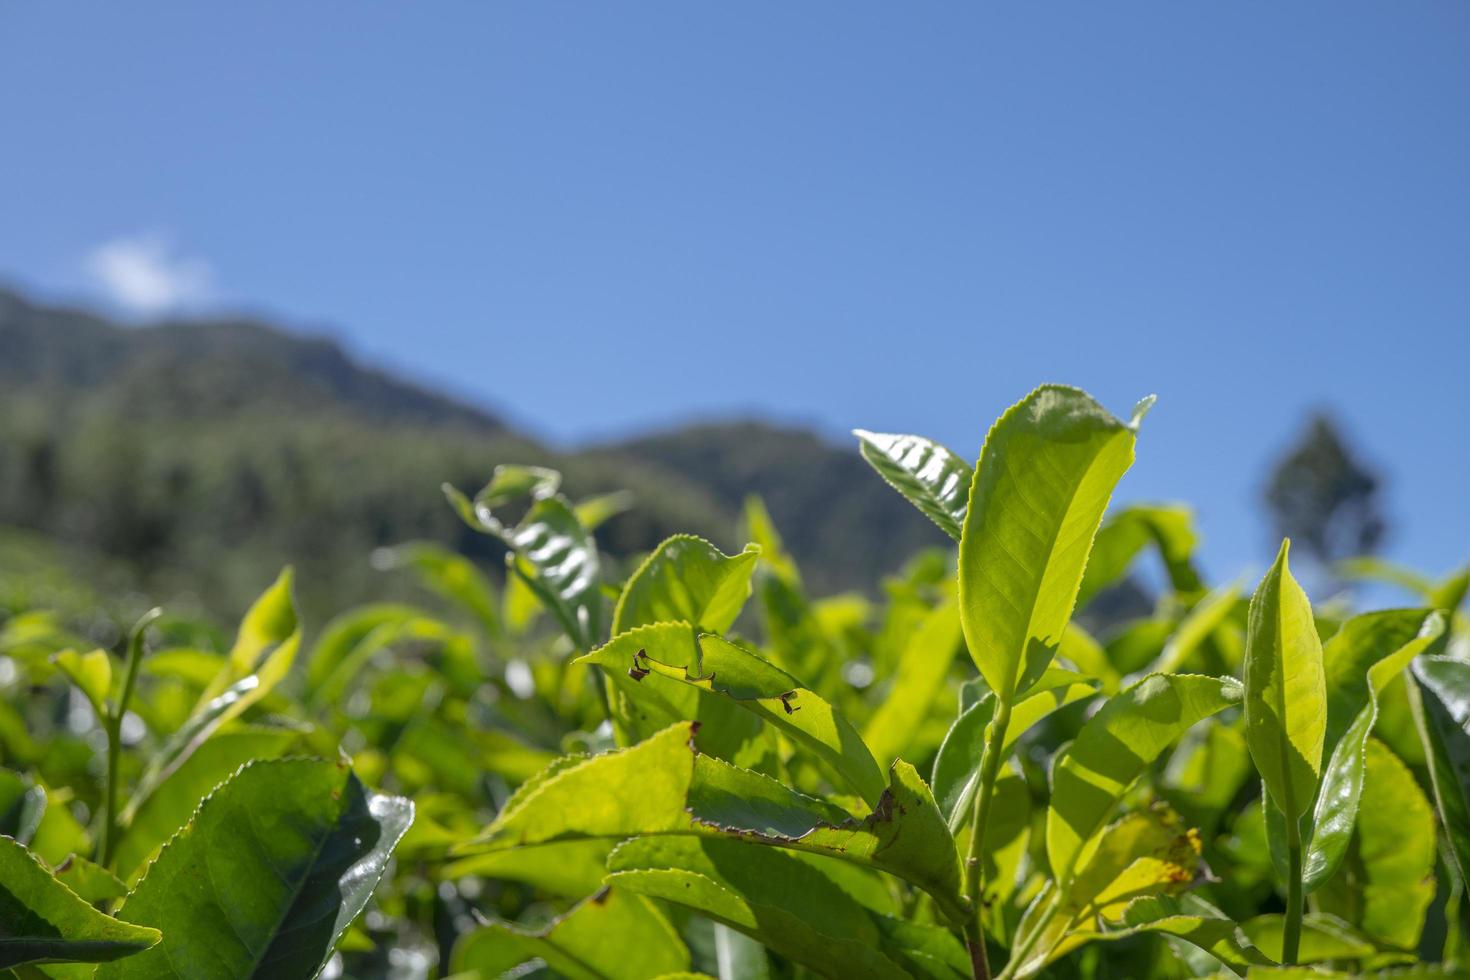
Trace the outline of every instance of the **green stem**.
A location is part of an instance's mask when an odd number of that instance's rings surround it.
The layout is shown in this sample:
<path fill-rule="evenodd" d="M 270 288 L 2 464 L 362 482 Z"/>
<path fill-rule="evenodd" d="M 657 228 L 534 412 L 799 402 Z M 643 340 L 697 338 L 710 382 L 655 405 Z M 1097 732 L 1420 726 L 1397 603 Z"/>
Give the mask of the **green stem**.
<path fill-rule="evenodd" d="M 121 727 L 135 687 L 143 652 L 144 638 L 147 628 L 162 615 L 162 609 L 155 608 L 146 613 L 134 626 L 129 637 L 125 677 L 117 702 L 103 719 L 107 742 L 107 767 L 103 837 L 99 863 L 105 868 L 110 868 L 117 843 L 118 833 L 118 800 L 120 777 L 121 741 Z"/>
<path fill-rule="evenodd" d="M 1284 926 L 1282 960 L 1284 966 L 1295 966 L 1298 960 L 1304 908 L 1302 861 L 1302 847 L 1299 820 L 1287 819 L 1288 883 L 1287 905 Z"/>
<path fill-rule="evenodd" d="M 1071 875 L 1065 883 L 1058 883 L 1050 901 L 1035 924 L 1022 936 L 1018 937 L 1018 941 L 1011 951 L 1009 962 L 996 980 L 1011 980 L 1033 950 L 1037 941 L 1045 932 L 1061 906 L 1063 897 L 1071 888 Z"/>
<path fill-rule="evenodd" d="M 998 701 L 995 714 L 986 730 L 980 765 L 978 790 L 975 797 L 971 821 L 971 835 L 965 865 L 965 895 L 974 906 L 974 926 L 966 929 L 966 940 L 970 950 L 975 980 L 989 980 L 990 974 L 984 935 L 984 899 L 983 849 L 994 787 L 1004 755 L 1004 742 L 1011 715 L 1010 703 Z"/>

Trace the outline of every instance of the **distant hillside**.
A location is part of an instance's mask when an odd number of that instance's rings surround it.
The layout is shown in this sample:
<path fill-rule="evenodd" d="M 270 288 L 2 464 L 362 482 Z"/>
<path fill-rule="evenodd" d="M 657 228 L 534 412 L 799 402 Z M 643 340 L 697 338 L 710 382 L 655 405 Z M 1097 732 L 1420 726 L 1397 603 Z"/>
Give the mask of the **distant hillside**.
<path fill-rule="evenodd" d="M 135 570 L 137 584 L 157 598 L 191 602 L 225 617 L 235 614 L 282 563 L 293 562 L 308 609 L 324 614 L 349 602 L 382 595 L 387 585 L 367 564 L 372 548 L 418 537 L 444 541 L 495 566 L 500 558 L 491 542 L 458 525 L 437 491 L 441 481 L 475 489 L 500 462 L 538 463 L 563 469 L 567 491 L 577 497 L 624 488 L 634 491 L 638 505 L 598 531 L 604 547 L 616 555 L 635 555 L 677 530 L 701 532 L 726 548 L 736 547 L 739 507 L 746 493 L 761 493 L 816 590 L 867 588 L 921 545 L 943 543 L 939 533 L 876 478 L 851 448 L 834 446 L 807 432 L 747 421 L 693 426 L 563 454 L 511 430 L 490 414 L 358 363 L 332 340 L 299 336 L 262 322 L 211 319 L 126 328 L 91 313 L 41 305 L 0 289 L 0 523 L 46 534 L 69 547 Z"/>

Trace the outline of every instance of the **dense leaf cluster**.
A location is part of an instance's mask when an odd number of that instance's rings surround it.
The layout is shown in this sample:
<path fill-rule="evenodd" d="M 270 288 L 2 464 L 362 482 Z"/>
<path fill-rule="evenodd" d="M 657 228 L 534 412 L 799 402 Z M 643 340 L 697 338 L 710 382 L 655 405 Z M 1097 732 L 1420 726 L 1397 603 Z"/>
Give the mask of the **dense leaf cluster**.
<path fill-rule="evenodd" d="M 1107 505 L 1132 460 L 1147 401 L 1122 421 L 1077 389 L 1043 385 L 994 424 L 974 465 L 922 437 L 859 432 L 864 459 L 958 546 L 922 553 L 882 587 L 882 598 L 815 598 L 759 498 L 744 507 L 749 545 L 731 554 L 695 535 L 673 534 L 636 564 L 608 560 L 595 531 L 624 505 L 618 498 L 567 496 L 557 470 L 503 465 L 473 498 L 446 484 L 453 513 L 507 554 L 503 589 L 463 556 L 426 542 L 380 552 L 377 565 L 438 597 L 351 609 L 306 644 L 287 571 L 254 603 L 228 646 L 197 624 L 150 614 L 111 652 L 87 646 L 64 611 L 16 609 L 0 625 L 0 966 L 26 975 L 184 977 L 440 976 L 953 978 L 1387 975 L 1454 976 L 1465 971 L 1463 895 L 1470 866 L 1470 628 L 1461 612 L 1470 571 L 1436 583 L 1369 561 L 1338 572 L 1393 580 L 1416 593 L 1411 607 L 1353 614 L 1341 601 L 1314 605 L 1292 575 L 1287 542 L 1253 594 L 1203 581 L 1185 508 Z M 1076 615 L 1152 553 L 1169 588 L 1146 614 L 1090 633 Z"/>

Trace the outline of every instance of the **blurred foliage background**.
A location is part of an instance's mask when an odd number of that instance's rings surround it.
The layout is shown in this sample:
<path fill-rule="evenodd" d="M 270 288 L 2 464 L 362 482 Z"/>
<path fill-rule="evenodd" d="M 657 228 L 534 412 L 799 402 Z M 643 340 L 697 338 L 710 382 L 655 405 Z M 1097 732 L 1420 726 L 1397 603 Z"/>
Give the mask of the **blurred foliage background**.
<path fill-rule="evenodd" d="M 499 578 L 503 555 L 490 539 L 466 530 L 443 503 L 440 483 L 476 489 L 499 462 L 556 467 L 573 498 L 627 490 L 630 506 L 598 528 L 599 544 L 612 556 L 636 556 L 674 532 L 697 532 L 724 549 L 738 548 L 739 513 L 746 495 L 761 496 L 814 594 L 872 590 L 919 548 L 943 543 L 940 532 L 868 472 L 854 447 L 832 443 L 809 431 L 756 421 L 698 423 L 570 451 L 551 449 L 494 415 L 357 363 L 333 340 L 295 335 L 263 322 L 233 319 L 122 326 L 85 311 L 38 304 L 15 292 L 0 290 L 0 570 L 7 591 L 54 608 L 60 597 L 45 597 L 48 581 L 86 583 L 100 607 L 119 602 L 140 608 L 161 602 L 178 611 L 232 623 L 284 563 L 297 566 L 298 600 L 309 623 L 320 623 L 353 603 L 398 597 L 403 578 L 375 573 L 370 559 L 375 549 L 409 540 L 436 541 L 472 557 Z M 1378 480 L 1326 415 L 1305 421 L 1299 441 L 1261 481 L 1274 534 L 1292 536 L 1328 579 L 1333 560 L 1371 552 L 1385 536 Z M 1146 584 L 1134 579 L 1098 602 L 1094 615 L 1128 615 L 1150 603 Z M 616 398 L 616 391 L 583 393 L 582 398 Z"/>

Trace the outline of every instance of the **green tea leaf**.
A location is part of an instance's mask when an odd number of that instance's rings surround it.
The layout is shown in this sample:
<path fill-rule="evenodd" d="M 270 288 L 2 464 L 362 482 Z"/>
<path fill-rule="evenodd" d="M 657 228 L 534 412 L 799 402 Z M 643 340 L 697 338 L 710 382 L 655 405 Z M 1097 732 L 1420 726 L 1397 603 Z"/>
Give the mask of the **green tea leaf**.
<path fill-rule="evenodd" d="M 950 913 L 958 913 L 959 864 L 954 842 L 926 786 L 910 765 L 896 762 L 877 807 L 865 817 L 856 817 L 837 806 L 798 793 L 769 778 L 697 753 L 690 745 L 696 725 L 680 722 L 635 746 L 593 757 L 561 759 L 525 784 L 508 801 L 486 831 L 459 851 L 472 853 L 590 838 L 621 838 L 650 834 L 740 837 L 743 841 L 828 855 L 895 874 L 930 892 Z"/>
<path fill-rule="evenodd" d="M 302 737 L 300 732 L 291 729 L 241 725 L 219 732 L 205 741 L 147 795 L 136 795 L 122 813 L 122 836 L 114 857 L 114 866 L 123 877 L 131 877 L 153 853 L 186 824 L 203 799 L 244 765 L 253 760 L 274 759 L 284 754 Z"/>
<path fill-rule="evenodd" d="M 602 887 L 608 855 L 614 845 L 609 840 L 593 838 L 521 849 L 492 851 L 452 861 L 440 869 L 440 876 L 447 881 L 472 875 L 523 882 L 551 894 L 572 898 L 583 898 Z"/>
<path fill-rule="evenodd" d="M 121 922 L 98 911 L 53 876 L 27 849 L 9 838 L 0 836 L 0 970 L 38 963 L 101 963 L 137 954 L 159 942 L 160 934 L 157 929 Z"/>
<path fill-rule="evenodd" d="M 1046 821 L 1047 852 L 1055 880 L 1069 883 L 1084 849 L 1107 819 L 1125 790 L 1161 753 L 1193 725 L 1242 699 L 1241 685 L 1233 679 L 1195 675 L 1150 675 L 1107 701 L 1087 723 L 1054 767 L 1052 798 Z"/>
<path fill-rule="evenodd" d="M 861 454 L 883 479 L 956 541 L 960 540 L 974 471 L 967 462 L 942 445 L 919 436 L 876 433 L 856 428 L 853 433 L 858 439 Z"/>
<path fill-rule="evenodd" d="M 1391 610 L 1366 614 L 1349 619 L 1325 646 L 1323 652 L 1327 697 L 1327 716 L 1324 741 L 1329 756 L 1312 816 L 1312 825 L 1303 865 L 1304 890 L 1310 893 L 1334 875 L 1347 850 L 1358 815 L 1365 775 L 1369 736 L 1377 718 L 1379 693 L 1417 656 L 1440 642 L 1446 629 L 1441 613 L 1422 610 Z"/>
<path fill-rule="evenodd" d="M 542 929 L 526 929 L 509 922 L 493 922 L 463 937 L 456 946 L 450 969 L 485 977 L 499 976 L 526 959 L 540 958 L 566 980 L 645 980 L 665 973 L 685 971 L 690 965 L 690 953 L 676 931 L 652 901 L 622 888 L 603 889 Z"/>
<path fill-rule="evenodd" d="M 70 648 L 52 656 L 52 663 L 65 674 L 90 703 L 99 720 L 105 720 L 109 713 L 108 700 L 110 696 L 113 682 L 111 658 L 106 651 L 98 649 L 82 654 Z"/>
<path fill-rule="evenodd" d="M 292 597 L 293 571 L 288 566 L 280 574 L 275 582 L 255 601 L 242 619 L 235 643 L 224 666 L 200 696 L 195 711 L 202 711 L 206 705 L 243 679 L 266 670 L 265 664 L 287 647 L 292 651 L 287 659 L 293 659 L 301 638 L 301 631 Z"/>
<path fill-rule="evenodd" d="M 1140 552 L 1151 542 L 1158 548 L 1175 591 L 1186 594 L 1202 591 L 1201 579 L 1193 563 L 1193 553 L 1198 541 L 1191 509 L 1181 505 L 1134 505 L 1121 509 L 1107 518 L 1098 531 L 1079 590 L 1076 606 L 1082 608 L 1101 591 L 1122 578 Z"/>
<path fill-rule="evenodd" d="M 70 888 L 87 903 L 95 904 L 125 897 L 129 891 L 126 884 L 110 871 L 76 854 L 72 854 L 55 867 L 55 877 Z"/>
<path fill-rule="evenodd" d="M 877 759 L 891 760 L 904 754 L 928 714 L 944 684 L 953 660 L 963 641 L 959 619 L 957 601 L 948 596 L 924 617 L 918 629 L 911 634 L 898 663 L 894 685 L 863 731 L 863 740 Z"/>
<path fill-rule="evenodd" d="M 1358 819 L 1350 855 L 1318 894 L 1321 910 L 1341 917 L 1373 939 L 1400 950 L 1415 950 L 1423 930 L 1427 910 L 1434 897 L 1437 848 L 1434 812 L 1410 770 L 1378 740 L 1368 740 L 1366 754 L 1366 780 L 1362 790 L 1363 807 Z"/>
<path fill-rule="evenodd" d="M 474 530 L 498 537 L 512 551 L 507 567 L 556 618 L 578 649 L 589 650 L 602 635 L 603 608 L 600 590 L 600 559 L 592 532 L 580 521 L 569 502 L 555 494 L 561 480 L 558 472 L 537 467 L 497 465 L 491 480 L 471 501 L 448 483 L 441 487 L 459 516 Z M 531 501 L 530 509 L 514 528 L 506 526 L 493 510 L 523 497 Z"/>
<path fill-rule="evenodd" d="M 608 859 L 609 885 L 684 905 L 757 940 L 779 954 L 828 976 L 885 978 L 905 975 L 954 978 L 967 976 L 969 959 L 960 943 L 945 930 L 913 924 L 905 929 L 923 935 L 922 953 L 906 948 L 903 922 L 868 910 L 849 895 L 842 881 L 828 874 L 830 859 L 752 848 L 732 840 L 644 837 L 621 844 Z"/>
<path fill-rule="evenodd" d="M 798 680 L 752 652 L 718 636 L 702 633 L 691 644 L 687 627 L 681 631 L 677 625 L 657 624 L 619 634 L 614 640 L 577 661 L 600 664 L 610 670 L 659 675 L 733 700 L 739 707 L 776 726 L 859 792 L 869 806 L 875 806 L 886 786 L 882 771 L 855 729 L 829 702 L 803 686 Z"/>
<path fill-rule="evenodd" d="M 214 735 L 263 699 L 288 675 L 294 662 L 300 637 L 299 629 L 292 632 L 290 637 L 267 655 L 257 671 L 238 680 L 212 700 L 202 705 L 149 761 L 128 805 L 129 811 L 135 811 L 199 749 Z"/>
<path fill-rule="evenodd" d="M 188 825 L 164 847 L 118 912 L 119 919 L 161 930 L 165 940 L 151 951 L 101 968 L 97 978 L 175 978 L 268 976 L 284 980 L 315 977 L 343 932 L 361 911 L 382 876 L 390 854 L 412 821 L 413 807 L 407 799 L 371 794 L 346 767 L 326 761 L 296 759 L 251 763 L 206 799 Z"/>
<path fill-rule="evenodd" d="M 1170 637 L 1159 657 L 1148 669 L 1147 673 L 1174 673 L 1184 668 L 1193 654 L 1229 616 L 1239 599 L 1239 589 L 1233 585 L 1210 592 L 1194 605 Z"/>
<path fill-rule="evenodd" d="M 749 544 L 743 552 L 733 556 L 724 555 L 709 542 L 692 535 L 675 535 L 662 542 L 637 569 L 626 583 L 614 613 L 613 636 L 633 628 L 661 622 L 683 621 L 713 633 L 722 633 L 732 625 L 750 594 L 750 580 L 761 549 Z"/>
<path fill-rule="evenodd" d="M 1001 702 L 1010 703 L 1041 674 L 1056 653 L 1074 604 L 1093 539 L 1114 486 L 1132 463 L 1136 423 L 1122 423 L 1079 389 L 1050 385 L 1037 389 L 1003 415 L 987 435 L 971 488 L 960 547 L 959 584 L 961 615 L 966 641 L 983 677 Z"/>
<path fill-rule="evenodd" d="M 1322 649 L 1308 598 L 1292 577 L 1288 565 L 1289 541 L 1284 541 L 1275 562 L 1264 578 L 1251 601 L 1244 670 L 1246 694 L 1245 708 L 1247 744 L 1270 797 L 1288 820 L 1296 821 L 1310 808 L 1319 785 L 1327 714 L 1326 689 Z"/>
<path fill-rule="evenodd" d="M 1436 806 L 1449 846 L 1448 852 L 1462 883 L 1470 880 L 1470 812 L 1470 663 L 1446 657 L 1422 657 L 1409 665 L 1417 698 L 1412 699 L 1416 719 L 1427 757 Z"/>

